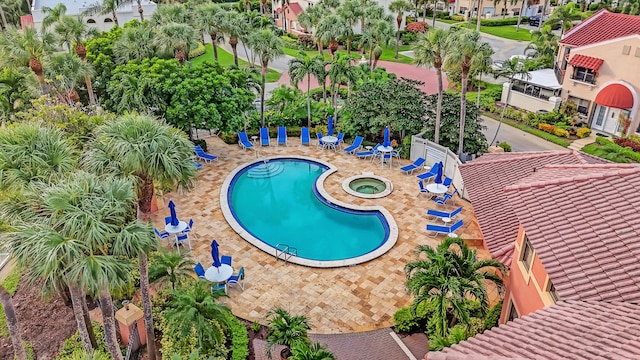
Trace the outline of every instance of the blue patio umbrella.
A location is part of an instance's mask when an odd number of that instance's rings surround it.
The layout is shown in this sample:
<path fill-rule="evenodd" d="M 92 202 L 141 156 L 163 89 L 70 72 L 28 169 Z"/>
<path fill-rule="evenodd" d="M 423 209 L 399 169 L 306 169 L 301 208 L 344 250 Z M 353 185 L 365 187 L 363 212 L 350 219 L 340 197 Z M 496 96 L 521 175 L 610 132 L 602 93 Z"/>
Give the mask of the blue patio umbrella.
<path fill-rule="evenodd" d="M 384 138 L 383 143 L 382 145 L 386 147 L 390 146 L 391 144 L 389 140 L 389 129 L 387 125 L 384 130 Z"/>
<path fill-rule="evenodd" d="M 333 135 L 333 118 L 331 114 L 328 119 L 328 129 L 327 131 L 328 135 Z"/>
<path fill-rule="evenodd" d="M 211 253 L 213 261 L 213 262 L 212 266 L 215 267 L 220 268 L 221 264 L 219 253 L 219 246 L 216 240 L 214 239 L 211 244 Z"/>
<path fill-rule="evenodd" d="M 175 205 L 173 201 L 171 200 L 170 199 L 168 206 L 170 210 L 170 218 L 171 216 L 170 224 L 173 226 L 177 226 L 179 223 L 175 209 Z"/>
<path fill-rule="evenodd" d="M 440 162 L 438 168 L 436 176 L 434 180 L 435 183 L 440 184 L 443 182 L 443 178 L 442 180 L 443 174 L 443 166 L 442 162 Z"/>

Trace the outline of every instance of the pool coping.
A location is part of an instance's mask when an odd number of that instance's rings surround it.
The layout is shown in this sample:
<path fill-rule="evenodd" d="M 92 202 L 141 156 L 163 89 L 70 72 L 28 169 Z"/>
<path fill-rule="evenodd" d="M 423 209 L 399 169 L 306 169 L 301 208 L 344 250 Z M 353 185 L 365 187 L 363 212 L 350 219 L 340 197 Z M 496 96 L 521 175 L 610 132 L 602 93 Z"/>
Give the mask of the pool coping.
<path fill-rule="evenodd" d="M 320 175 L 316 181 L 316 187 L 319 194 L 328 202 L 344 208 L 359 211 L 379 211 L 387 222 L 389 229 L 389 235 L 386 241 L 374 250 L 364 255 L 342 260 L 332 260 L 328 261 L 312 260 L 294 256 L 288 258 L 288 262 L 300 265 L 319 268 L 330 268 L 351 266 L 370 261 L 381 256 L 390 250 L 396 243 L 398 239 L 398 226 L 390 212 L 382 206 L 377 205 L 371 206 L 365 206 L 347 203 L 336 199 L 329 194 L 324 187 L 324 183 L 328 176 L 338 171 L 337 167 L 328 162 L 316 158 L 296 155 L 290 155 L 286 156 L 275 156 L 263 158 L 244 163 L 238 166 L 229 173 L 222 184 L 220 192 L 220 205 L 224 218 L 230 226 L 238 235 L 251 244 L 268 254 L 275 256 L 275 248 L 256 238 L 240 225 L 232 213 L 228 201 L 228 190 L 234 177 L 242 170 L 247 167 L 260 162 L 281 159 L 295 159 L 311 161 L 321 164 L 329 168 Z"/>

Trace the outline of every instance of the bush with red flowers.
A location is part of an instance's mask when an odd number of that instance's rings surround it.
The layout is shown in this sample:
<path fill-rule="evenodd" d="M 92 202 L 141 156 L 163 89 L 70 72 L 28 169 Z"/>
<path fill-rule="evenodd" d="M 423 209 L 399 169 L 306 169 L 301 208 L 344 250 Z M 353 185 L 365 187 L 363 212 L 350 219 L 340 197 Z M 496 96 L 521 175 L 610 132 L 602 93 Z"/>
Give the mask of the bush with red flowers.
<path fill-rule="evenodd" d="M 640 152 L 640 142 L 638 142 L 628 138 L 615 138 L 613 141 L 618 145 L 622 146 L 623 147 L 628 147 L 632 149 L 636 152 Z"/>
<path fill-rule="evenodd" d="M 427 31 L 429 27 L 429 26 L 426 22 L 422 21 L 417 21 L 411 23 L 407 25 L 405 29 L 410 32 L 415 33 L 423 33 Z"/>

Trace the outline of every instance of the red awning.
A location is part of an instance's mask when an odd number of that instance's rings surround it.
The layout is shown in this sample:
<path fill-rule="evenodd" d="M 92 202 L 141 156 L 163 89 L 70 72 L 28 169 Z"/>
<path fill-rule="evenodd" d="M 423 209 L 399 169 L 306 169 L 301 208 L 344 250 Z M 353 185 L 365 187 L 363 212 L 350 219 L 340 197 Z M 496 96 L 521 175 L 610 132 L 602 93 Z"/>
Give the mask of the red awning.
<path fill-rule="evenodd" d="M 621 84 L 611 84 L 600 90 L 595 99 L 595 102 L 600 105 L 610 107 L 622 109 L 629 109 L 633 107 L 634 104 L 632 92 L 625 86 Z"/>
<path fill-rule="evenodd" d="M 599 67 L 603 64 L 604 60 L 597 58 L 579 54 L 577 54 L 569 61 L 569 65 L 576 67 L 581 67 L 586 68 L 592 70 L 597 73 Z"/>

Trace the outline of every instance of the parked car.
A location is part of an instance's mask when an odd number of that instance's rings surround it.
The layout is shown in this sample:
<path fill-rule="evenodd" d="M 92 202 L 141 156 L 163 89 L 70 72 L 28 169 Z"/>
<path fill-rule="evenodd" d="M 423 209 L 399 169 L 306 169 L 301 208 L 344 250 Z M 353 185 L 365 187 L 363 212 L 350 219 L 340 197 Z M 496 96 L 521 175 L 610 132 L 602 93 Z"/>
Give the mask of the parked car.
<path fill-rule="evenodd" d="M 491 66 L 492 70 L 497 71 L 503 70 L 505 62 L 504 60 L 496 60 L 495 62 L 494 60 Z"/>
<path fill-rule="evenodd" d="M 530 26 L 535 26 L 535 27 L 539 26 L 540 20 L 541 18 L 538 14 L 537 16 L 529 17 L 528 21 Z M 559 22 L 552 25 L 552 30 L 557 30 L 561 28 L 563 22 Z M 543 18 L 543 23 L 548 20 L 550 16 L 546 14 Z"/>

